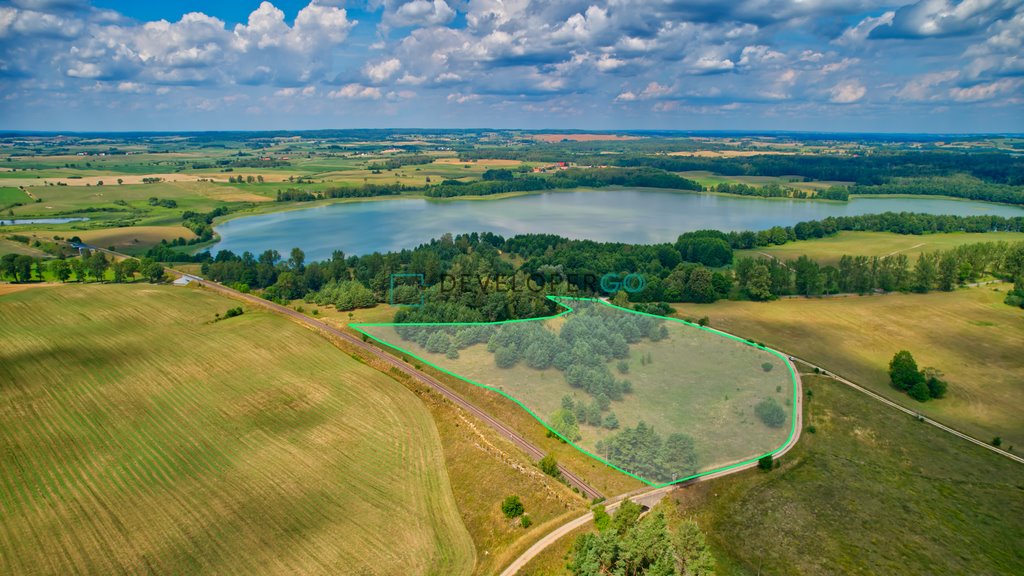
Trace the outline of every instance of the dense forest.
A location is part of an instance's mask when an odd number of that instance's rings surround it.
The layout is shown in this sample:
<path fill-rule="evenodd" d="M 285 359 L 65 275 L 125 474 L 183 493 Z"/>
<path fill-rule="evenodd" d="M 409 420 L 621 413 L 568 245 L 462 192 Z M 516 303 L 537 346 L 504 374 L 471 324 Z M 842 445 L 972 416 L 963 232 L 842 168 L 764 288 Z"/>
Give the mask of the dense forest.
<path fill-rule="evenodd" d="M 699 183 L 664 171 L 646 168 L 572 168 L 547 176 L 538 176 L 527 174 L 518 176 L 510 169 L 487 170 L 482 180 L 470 182 L 452 179 L 433 185 L 418 187 L 395 184 L 365 184 L 361 186 L 331 187 L 320 190 L 305 190 L 293 188 L 277 192 L 276 201 L 310 201 L 329 198 L 365 197 L 395 195 L 405 192 L 422 192 L 426 197 L 441 198 L 464 196 L 483 196 L 515 192 L 532 192 L 557 189 L 569 189 L 583 187 L 594 188 L 612 186 L 633 186 L 698 191 L 704 190 Z"/>
<path fill-rule="evenodd" d="M 1024 157 L 1002 153 L 974 153 L 939 151 L 867 151 L 863 153 L 838 155 L 784 154 L 768 154 L 729 158 L 715 158 L 627 153 L 612 155 L 598 153 L 598 149 L 579 146 L 535 146 L 524 148 L 481 148 L 460 153 L 465 160 L 493 158 L 548 162 L 569 161 L 584 165 L 606 165 L 663 170 L 668 173 L 706 171 L 727 176 L 799 177 L 808 180 L 852 182 L 849 194 L 928 194 L 1024 205 Z M 740 184 L 728 184 L 716 190 L 725 193 L 766 196 L 784 195 L 778 190 L 755 191 L 758 187 Z M 843 199 L 839 189 L 828 189 L 829 199 Z M 785 195 L 796 198 L 803 197 L 799 190 L 790 190 Z"/>
<path fill-rule="evenodd" d="M 756 232 L 697 231 L 683 234 L 673 243 L 638 245 L 566 239 L 555 235 L 533 234 L 505 238 L 491 233 L 444 235 L 414 249 L 349 257 L 338 250 L 327 261 L 307 263 L 300 249 L 284 257 L 271 249 L 259 255 L 221 251 L 213 256 L 206 252 L 186 258 L 202 263 L 202 275 L 243 290 L 259 290 L 267 298 L 282 301 L 301 299 L 346 310 L 372 302 L 411 301 L 398 291 L 414 291 L 418 302 L 418 288 L 402 287 L 389 295 L 391 273 L 423 273 L 425 305 L 401 309 L 396 316 L 398 322 L 481 322 L 550 315 L 556 307 L 546 294 L 591 296 L 604 294 L 600 279 L 606 274 L 642 274 L 644 289 L 633 293 L 619 292 L 616 301 L 661 314 L 669 310 L 662 302 L 710 302 L 725 298 L 764 300 L 781 296 L 900 290 L 916 291 L 945 290 L 990 274 L 1012 281 L 1024 272 L 1024 243 L 987 242 L 924 255 L 914 261 L 901 254 L 888 258 L 847 256 L 832 267 L 804 257 L 788 264 L 769 258 L 735 257 L 735 250 L 829 236 L 843 230 L 871 230 L 910 234 L 959 231 L 1024 231 L 1024 218 L 933 216 L 906 212 L 826 219 Z M 177 254 L 167 246 L 158 246 L 147 255 L 156 261 Z"/>

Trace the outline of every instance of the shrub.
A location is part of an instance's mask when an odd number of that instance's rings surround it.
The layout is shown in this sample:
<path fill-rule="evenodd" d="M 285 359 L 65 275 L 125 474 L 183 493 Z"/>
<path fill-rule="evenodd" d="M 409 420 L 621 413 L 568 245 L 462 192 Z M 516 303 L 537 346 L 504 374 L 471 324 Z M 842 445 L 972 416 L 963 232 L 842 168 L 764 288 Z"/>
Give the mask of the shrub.
<path fill-rule="evenodd" d="M 929 394 L 931 398 L 939 399 L 944 397 L 947 391 L 948 387 L 947 383 L 935 376 L 931 376 L 927 379 L 926 383 L 929 390 Z"/>
<path fill-rule="evenodd" d="M 812 434 L 816 433 L 816 428 L 814 425 L 810 425 L 809 427 L 808 425 L 807 431 Z"/>
<path fill-rule="evenodd" d="M 920 402 L 925 402 L 931 397 L 929 388 L 925 380 L 923 378 L 917 381 L 907 392 L 909 396 Z"/>
<path fill-rule="evenodd" d="M 525 529 L 529 528 L 533 523 L 532 519 L 527 515 L 523 514 L 521 518 L 520 523 L 521 527 Z"/>
<path fill-rule="evenodd" d="M 766 398 L 757 404 L 754 409 L 755 413 L 762 421 L 766 425 L 770 427 L 780 427 L 786 422 L 786 413 L 784 408 L 773 398 Z"/>
<path fill-rule="evenodd" d="M 772 363 L 768 362 L 764 362 L 761 366 L 765 373 L 766 372 L 770 372 L 773 368 L 774 367 Z"/>
<path fill-rule="evenodd" d="M 517 495 L 510 495 L 504 499 L 501 505 L 501 509 L 506 518 L 514 518 L 523 515 L 525 509 L 523 504 Z"/>
<path fill-rule="evenodd" d="M 235 308 L 228 309 L 224 315 L 224 318 L 230 318 L 242 315 L 244 310 L 240 307 L 235 307 Z"/>
<path fill-rule="evenodd" d="M 765 471 L 770 471 L 773 467 L 773 455 L 765 455 L 758 460 L 758 468 Z"/>
<path fill-rule="evenodd" d="M 599 505 L 594 508 L 593 512 L 595 525 L 598 530 L 602 532 L 611 524 L 611 516 L 608 514 L 604 505 Z"/>
<path fill-rule="evenodd" d="M 1002 441 L 1001 437 L 996 436 L 998 437 L 993 438 L 991 444 L 996 447 L 1000 447 L 1002 445 Z"/>
<path fill-rule="evenodd" d="M 555 478 L 560 478 L 561 475 L 556 458 L 551 454 L 547 454 L 537 463 L 542 472 Z"/>

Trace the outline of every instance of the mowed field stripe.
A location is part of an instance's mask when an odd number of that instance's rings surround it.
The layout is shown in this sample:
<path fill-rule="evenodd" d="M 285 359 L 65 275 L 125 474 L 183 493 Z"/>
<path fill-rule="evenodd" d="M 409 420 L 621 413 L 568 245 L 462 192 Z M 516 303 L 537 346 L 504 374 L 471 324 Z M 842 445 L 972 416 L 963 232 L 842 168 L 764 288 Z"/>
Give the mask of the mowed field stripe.
<path fill-rule="evenodd" d="M 0 462 L 7 473 L 0 482 L 0 506 L 5 520 L 0 528 L 0 567 L 4 573 L 341 573 L 360 570 L 369 574 L 469 573 L 475 562 L 475 551 L 454 504 L 435 425 L 417 396 L 389 378 L 337 351 L 329 343 L 277 316 L 258 311 L 215 323 L 213 317 L 236 303 L 205 292 L 167 287 L 96 285 L 20 291 L 0 297 Z"/>

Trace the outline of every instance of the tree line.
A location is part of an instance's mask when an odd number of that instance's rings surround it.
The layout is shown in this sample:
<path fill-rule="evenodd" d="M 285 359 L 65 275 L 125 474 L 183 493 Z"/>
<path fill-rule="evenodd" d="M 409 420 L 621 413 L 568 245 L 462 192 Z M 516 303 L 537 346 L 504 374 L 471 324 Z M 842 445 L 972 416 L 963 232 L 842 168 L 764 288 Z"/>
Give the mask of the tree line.
<path fill-rule="evenodd" d="M 129 258 L 120 260 L 108 259 L 101 251 L 91 251 L 83 249 L 80 257 L 72 258 L 61 258 L 46 260 L 25 255 L 7 254 L 0 258 L 0 278 L 16 282 L 44 281 L 51 279 L 64 283 L 74 278 L 77 282 L 106 281 L 110 270 L 113 282 L 117 283 L 134 281 L 137 274 L 154 283 L 161 281 L 164 276 L 164 267 L 159 263 L 147 258 L 140 260 Z"/>
<path fill-rule="evenodd" d="M 935 290 L 950 291 L 960 286 L 979 281 L 987 273 L 1013 282 L 1024 274 L 1024 242 L 985 242 L 958 246 L 952 249 L 920 253 L 914 262 L 905 254 L 877 257 L 843 255 L 836 265 L 822 265 L 805 255 L 789 263 L 766 257 L 737 259 L 734 266 L 735 284 L 739 296 L 754 300 L 766 300 L 785 295 L 817 296 L 844 293 L 864 294 L 876 291 L 891 292 L 895 291 L 925 293 Z"/>
<path fill-rule="evenodd" d="M 768 299 L 786 295 L 821 295 L 845 292 L 946 290 L 989 273 L 1013 281 L 1020 272 L 1021 248 L 1003 243 L 986 243 L 958 248 L 943 254 L 929 253 L 913 263 L 904 254 L 882 259 L 848 255 L 835 265 L 823 265 L 805 257 L 788 264 L 767 258 L 734 258 L 735 249 L 762 242 L 781 243 L 836 234 L 840 230 L 887 230 L 903 234 L 959 230 L 982 231 L 1020 229 L 1024 218 L 934 216 L 892 212 L 881 215 L 835 218 L 770 229 L 768 233 L 700 231 L 683 234 L 675 243 L 640 245 L 567 239 L 555 235 L 533 234 L 505 238 L 491 233 L 444 235 L 412 249 L 351 257 L 338 250 L 327 261 L 307 263 L 300 249 L 285 258 L 272 249 L 258 255 L 220 251 L 214 257 L 205 252 L 196 256 L 206 277 L 246 290 L 260 290 L 269 298 L 284 301 L 304 298 L 311 302 L 336 304 L 342 309 L 374 302 L 421 300 L 418 287 L 400 286 L 391 294 L 391 273 L 422 274 L 424 279 L 423 307 L 401 309 L 396 316 L 398 322 L 488 322 L 550 315 L 556 308 L 546 294 L 590 296 L 605 295 L 599 281 L 604 274 L 642 274 L 646 284 L 642 290 L 628 295 L 628 304 L 649 306 L 657 314 L 669 311 L 661 302 L 711 302 L 724 298 Z M 317 294 L 333 281 L 327 294 Z"/>

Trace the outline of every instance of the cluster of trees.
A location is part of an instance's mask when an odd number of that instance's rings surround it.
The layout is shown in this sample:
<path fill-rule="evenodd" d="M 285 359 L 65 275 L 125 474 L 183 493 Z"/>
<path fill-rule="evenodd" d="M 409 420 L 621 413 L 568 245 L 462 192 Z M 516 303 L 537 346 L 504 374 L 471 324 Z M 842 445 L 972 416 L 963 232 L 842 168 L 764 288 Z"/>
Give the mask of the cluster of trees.
<path fill-rule="evenodd" d="M 715 561 L 704 534 L 692 519 L 678 520 L 675 529 L 670 528 L 668 518 L 663 508 L 659 507 L 641 518 L 643 507 L 627 499 L 619 507 L 614 515 L 608 515 L 603 506 L 598 506 L 593 513 L 598 533 L 588 533 L 578 536 L 573 545 L 568 569 L 575 576 L 635 575 L 640 576 L 713 576 L 715 572 Z"/>
<path fill-rule="evenodd" d="M 760 186 L 749 185 L 741 183 L 720 183 L 713 190 L 717 192 L 727 194 L 764 197 L 776 197 L 802 199 L 812 198 L 831 200 L 848 201 L 850 192 L 848 188 L 843 186 L 831 186 L 826 189 L 817 191 L 813 195 L 805 190 L 780 185 L 775 182 Z"/>
<path fill-rule="evenodd" d="M 109 260 L 102 252 L 83 250 L 81 257 L 65 259 L 60 258 L 47 261 L 24 255 L 7 254 L 0 258 L 0 278 L 17 282 L 44 281 L 47 272 L 56 280 L 63 283 L 69 281 L 72 277 L 79 282 L 102 281 L 106 279 L 108 270 L 112 272 L 113 281 L 118 283 L 135 280 L 135 275 L 140 274 L 153 283 L 163 280 L 164 270 L 162 265 L 148 258 L 141 261 L 135 259 Z"/>
<path fill-rule="evenodd" d="M 685 434 L 675 432 L 664 439 L 650 426 L 641 420 L 635 428 L 626 428 L 598 442 L 596 446 L 597 452 L 616 466 L 648 480 L 659 482 L 670 482 L 690 476 L 696 472 L 698 459 L 693 438 Z"/>
<path fill-rule="evenodd" d="M 193 232 L 199 238 L 198 242 L 205 242 L 213 239 L 213 231 L 212 224 L 215 218 L 226 215 L 229 211 L 227 207 L 222 206 L 205 213 L 190 211 L 184 211 L 182 214 L 182 224 Z"/>
<path fill-rule="evenodd" d="M 384 160 L 371 163 L 367 166 L 367 170 L 394 170 L 407 165 L 420 165 L 429 164 L 436 160 L 434 156 L 419 154 L 397 156 Z"/>
<path fill-rule="evenodd" d="M 849 191 L 854 194 L 929 195 L 939 195 L 1010 204 L 1024 204 L 1024 189 L 1021 188 L 1022 184 L 1012 185 L 984 181 L 973 177 L 958 175 L 959 176 L 916 178 L 897 178 L 890 182 L 869 186 L 855 186 Z"/>
<path fill-rule="evenodd" d="M 614 412 L 610 410 L 611 402 L 608 396 L 600 393 L 591 401 L 578 400 L 569 395 L 564 396 L 561 401 L 561 406 L 552 418 L 553 428 L 561 434 L 560 425 L 564 425 L 570 433 L 574 430 L 578 433 L 578 424 L 586 424 L 593 427 L 614 430 L 619 427 L 619 422 Z M 569 438 L 568 434 L 562 434 L 563 437 Z M 572 438 L 574 441 L 579 438 Z"/>
<path fill-rule="evenodd" d="M 463 182 L 456 180 L 445 180 L 441 184 L 427 187 L 424 192 L 428 197 L 449 197 L 473 195 L 488 195 L 513 192 L 536 191 L 554 189 L 567 189 L 583 187 L 631 186 L 701 191 L 702 187 L 699 183 L 662 170 L 646 168 L 610 168 L 575 168 L 563 170 L 546 177 L 527 175 L 516 178 L 511 170 L 492 170 L 489 179 L 473 182 Z"/>
<path fill-rule="evenodd" d="M 239 157 L 227 159 L 221 159 L 216 161 L 216 167 L 224 168 L 226 172 L 235 168 L 255 168 L 278 167 L 286 167 L 291 165 L 290 162 L 279 159 L 267 159 L 251 157 Z M 193 167 L 194 169 L 215 167 L 213 165 L 207 164 L 201 165 L 194 162 Z"/>
<path fill-rule="evenodd" d="M 944 397 L 948 388 L 947 383 L 941 379 L 941 374 L 936 370 L 932 368 L 919 369 L 915 359 L 909 351 L 901 350 L 895 354 L 889 365 L 889 373 L 892 385 L 920 402 Z"/>
<path fill-rule="evenodd" d="M 699 263 L 711 267 L 721 267 L 732 263 L 733 255 L 733 250 L 725 233 L 715 230 L 700 230 L 683 234 L 678 237 L 675 247 L 679 252 L 682 261 Z"/>
<path fill-rule="evenodd" d="M 608 361 L 628 359 L 630 345 L 639 342 L 644 338 L 656 341 L 666 338 L 668 334 L 663 321 L 649 316 L 626 314 L 601 306 L 580 304 L 575 312 L 567 317 L 557 335 L 540 323 L 512 323 L 495 327 L 487 342 L 488 350 L 494 354 L 495 362 L 499 368 L 509 368 L 522 360 L 531 368 L 542 369 L 552 367 L 562 372 L 568 384 L 592 396 L 597 410 L 588 414 L 587 405 L 576 406 L 563 404 L 562 408 L 576 416 L 575 421 L 598 426 L 605 425 L 606 417 L 600 414 L 609 409 L 610 401 L 619 400 L 633 390 L 630 381 L 617 379 L 608 368 Z"/>
<path fill-rule="evenodd" d="M 260 183 L 264 183 L 264 177 L 261 175 L 254 176 L 250 175 L 247 176 L 239 175 L 237 176 L 229 176 L 228 183 L 247 184 Z"/>
<path fill-rule="evenodd" d="M 173 209 L 173 208 L 177 208 L 177 202 L 172 199 L 162 199 L 155 197 L 150 197 L 148 200 L 148 204 L 151 206 L 156 206 Z"/>
<path fill-rule="evenodd" d="M 1015 278 L 1024 271 L 1024 243 L 993 242 L 962 245 L 949 250 L 921 253 L 912 266 L 908 255 L 898 254 L 886 257 L 842 256 L 837 266 L 827 265 L 823 266 L 805 255 L 788 264 L 772 258 L 739 258 L 734 267 L 737 288 L 741 295 L 752 300 L 765 300 L 784 295 L 814 296 L 841 293 L 868 293 L 874 291 L 899 291 L 925 293 L 934 290 L 950 291 L 959 286 L 977 281 L 986 273 L 1009 279 Z"/>
<path fill-rule="evenodd" d="M 800 176 L 815 180 L 854 182 L 862 186 L 880 185 L 898 178 L 954 176 L 958 174 L 969 174 L 982 181 L 1017 186 L 1024 185 L 1024 158 L 1002 153 L 967 153 L 936 151 L 919 152 L 885 151 L 874 151 L 864 154 L 841 156 L 809 155 L 761 155 L 731 158 L 710 158 L 675 156 L 620 156 L 609 161 L 622 166 L 648 166 L 670 171 L 704 170 L 727 175 L 762 176 Z"/>
<path fill-rule="evenodd" d="M 332 187 L 321 190 L 305 190 L 292 188 L 282 191 L 278 189 L 276 198 L 277 202 L 306 202 L 330 198 L 356 198 L 397 195 L 407 191 L 417 191 L 421 188 L 396 183 L 392 184 L 374 184 L 368 183 L 358 187 Z"/>
<path fill-rule="evenodd" d="M 316 292 L 311 292 L 306 295 L 306 302 L 322 305 L 334 305 L 337 310 L 345 311 L 360 308 L 367 308 L 375 306 L 377 302 L 373 293 L 359 282 L 350 280 L 341 280 L 331 279 Z"/>
<path fill-rule="evenodd" d="M 44 269 L 42 259 L 38 259 L 27 255 L 22 255 L 10 253 L 0 257 L 0 278 L 7 279 L 14 282 L 30 282 L 33 278 L 33 269 L 34 267 L 39 279 L 43 280 Z"/>
<path fill-rule="evenodd" d="M 851 194 L 938 194 L 956 197 L 1024 205 L 1024 158 L 1004 153 L 966 153 L 942 151 L 866 151 L 862 154 L 839 156 L 811 155 L 760 155 L 730 158 L 711 158 L 639 154 L 599 155 L 600 149 L 583 144 L 516 149 L 484 148 L 463 152 L 467 158 L 498 158 L 537 161 L 571 160 L 580 164 L 611 164 L 621 167 L 646 167 L 668 172 L 707 171 L 730 176 L 798 176 L 805 180 L 846 181 L 855 183 L 850 189 L 836 187 L 816 193 L 818 198 L 845 200 Z M 765 196 L 791 194 L 775 188 L 761 189 L 739 184 L 726 186 L 721 192 Z M 644 146 L 632 146 L 637 152 Z"/>
<path fill-rule="evenodd" d="M 1004 302 L 1009 305 L 1024 308 L 1024 273 L 1019 273 L 1016 278 L 1013 288 L 1007 295 Z"/>

